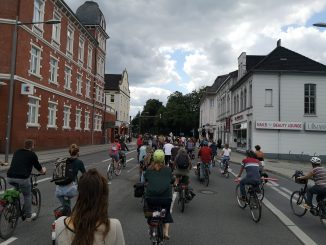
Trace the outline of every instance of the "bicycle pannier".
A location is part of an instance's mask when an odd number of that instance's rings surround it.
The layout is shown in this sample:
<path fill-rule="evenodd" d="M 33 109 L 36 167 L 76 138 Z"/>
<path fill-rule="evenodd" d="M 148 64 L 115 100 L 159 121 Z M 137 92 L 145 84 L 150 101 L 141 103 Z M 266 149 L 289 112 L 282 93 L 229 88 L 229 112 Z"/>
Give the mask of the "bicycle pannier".
<path fill-rule="evenodd" d="M 55 182 L 56 185 L 66 185 L 72 183 L 74 180 L 73 161 L 71 158 L 63 158 L 59 159 L 55 162 L 54 167 L 53 177 L 51 181 L 51 182 Z"/>
<path fill-rule="evenodd" d="M 144 194 L 144 183 L 138 183 L 134 185 L 134 197 L 139 198 L 143 196 Z"/>

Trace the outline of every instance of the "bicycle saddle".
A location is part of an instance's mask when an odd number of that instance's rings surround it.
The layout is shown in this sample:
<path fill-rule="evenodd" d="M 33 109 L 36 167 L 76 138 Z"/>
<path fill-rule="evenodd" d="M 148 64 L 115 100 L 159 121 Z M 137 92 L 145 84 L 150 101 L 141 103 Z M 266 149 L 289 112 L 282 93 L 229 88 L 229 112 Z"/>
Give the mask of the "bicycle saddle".
<path fill-rule="evenodd" d="M 15 187 L 13 188 L 19 189 L 20 187 L 21 186 L 17 183 L 12 182 L 8 183 L 13 186 Z"/>

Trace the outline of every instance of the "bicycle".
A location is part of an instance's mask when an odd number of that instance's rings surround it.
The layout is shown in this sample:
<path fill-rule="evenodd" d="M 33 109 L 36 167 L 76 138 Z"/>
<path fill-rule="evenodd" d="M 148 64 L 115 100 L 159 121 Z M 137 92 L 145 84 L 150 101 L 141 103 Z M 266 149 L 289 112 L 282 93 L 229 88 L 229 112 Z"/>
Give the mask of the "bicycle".
<path fill-rule="evenodd" d="M 163 218 L 164 220 L 166 214 L 166 210 L 161 208 L 162 207 L 156 207 L 149 211 L 145 211 L 145 217 L 148 218 L 149 231 L 150 239 L 151 240 L 153 245 L 163 245 L 164 238 L 163 231 Z"/>
<path fill-rule="evenodd" d="M 209 174 L 210 176 L 209 164 L 204 164 L 204 167 L 203 172 L 204 176 L 203 180 L 201 180 L 200 175 L 200 166 L 201 162 L 198 162 L 196 167 L 195 168 L 195 173 L 200 181 L 207 187 L 209 183 Z"/>
<path fill-rule="evenodd" d="M 122 169 L 121 163 L 119 160 L 117 163 L 117 167 L 114 166 L 115 161 L 113 157 L 112 156 L 112 160 L 108 165 L 107 172 L 107 176 L 108 180 L 112 180 L 113 176 L 113 172 L 116 176 L 119 176 L 120 175 L 122 170 L 121 167 Z"/>
<path fill-rule="evenodd" d="M 224 159 L 220 160 L 221 175 L 225 177 L 225 178 L 229 178 L 230 174 L 229 175 L 230 171 L 229 164 L 229 159 L 225 159 L 225 161 L 222 160 Z"/>
<path fill-rule="evenodd" d="M 177 186 L 176 185 L 176 190 L 178 194 L 178 203 L 180 206 L 180 211 L 183 212 L 184 212 L 185 207 L 185 203 L 186 203 L 190 200 L 187 198 L 187 194 L 189 193 L 188 185 L 184 184 L 183 181 L 184 176 L 180 176 L 179 178 L 179 182 Z"/>
<path fill-rule="evenodd" d="M 305 204 L 307 200 L 306 199 L 307 186 L 308 182 L 307 180 L 303 180 L 295 179 L 295 182 L 299 184 L 304 184 L 304 185 L 303 189 L 301 186 L 300 190 L 296 191 L 293 192 L 290 199 L 290 205 L 293 212 L 296 216 L 301 217 L 305 215 L 308 209 L 304 208 L 302 204 Z M 310 209 L 310 213 L 314 216 L 319 216 L 321 224 L 322 224 L 325 229 L 326 227 L 326 196 L 317 196 L 317 201 L 318 199 L 317 205 L 313 207 Z"/>
<path fill-rule="evenodd" d="M 11 201 L 6 200 L 2 200 L 2 204 L 3 208 L 0 214 L 0 238 L 7 239 L 12 236 L 18 223 L 18 219 L 20 218 L 24 221 L 26 219 L 21 201 L 22 192 L 18 184 L 14 183 L 9 183 L 14 186 L 14 191 L 19 194 L 13 197 Z M 41 193 L 37 186 L 38 185 L 37 180 L 38 177 L 45 174 L 34 174 L 32 173 L 30 178 L 32 186 L 32 192 L 31 190 L 32 200 L 32 213 L 37 213 L 33 220 L 37 219 L 39 215 L 41 206 Z"/>
<path fill-rule="evenodd" d="M 7 187 L 6 179 L 2 176 L 0 176 L 0 194 L 1 194 L 6 191 Z"/>
<path fill-rule="evenodd" d="M 119 154 L 120 158 L 121 164 L 123 168 L 126 168 L 126 154 L 123 152 L 122 152 Z"/>
<path fill-rule="evenodd" d="M 259 193 L 259 185 L 246 185 L 246 196 L 245 200 L 242 200 L 242 196 L 240 190 L 240 180 L 236 180 L 237 183 L 238 181 L 238 185 L 236 187 L 236 194 L 237 202 L 240 208 L 243 209 L 247 207 L 245 206 L 249 206 L 252 218 L 255 223 L 259 222 L 261 218 L 262 209 L 262 205 L 260 200 L 259 199 L 257 194 Z"/>

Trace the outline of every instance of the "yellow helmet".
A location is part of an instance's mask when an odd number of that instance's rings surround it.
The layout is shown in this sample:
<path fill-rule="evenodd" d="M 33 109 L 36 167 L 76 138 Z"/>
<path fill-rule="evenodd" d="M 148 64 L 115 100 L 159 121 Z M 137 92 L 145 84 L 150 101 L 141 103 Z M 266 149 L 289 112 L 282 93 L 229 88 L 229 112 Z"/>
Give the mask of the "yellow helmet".
<path fill-rule="evenodd" d="M 163 150 L 158 149 L 158 150 L 155 151 L 153 156 L 154 162 L 159 163 L 164 163 L 165 159 L 165 155 L 163 151 Z"/>

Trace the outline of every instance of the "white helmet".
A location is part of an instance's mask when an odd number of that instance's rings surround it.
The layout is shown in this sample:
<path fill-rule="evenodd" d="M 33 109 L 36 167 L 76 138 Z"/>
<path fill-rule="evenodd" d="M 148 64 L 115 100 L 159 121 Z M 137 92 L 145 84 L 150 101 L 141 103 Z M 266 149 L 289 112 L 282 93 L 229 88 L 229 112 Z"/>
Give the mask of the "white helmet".
<path fill-rule="evenodd" d="M 317 157 L 312 157 L 310 161 L 312 164 L 317 165 L 321 165 L 321 159 Z"/>

